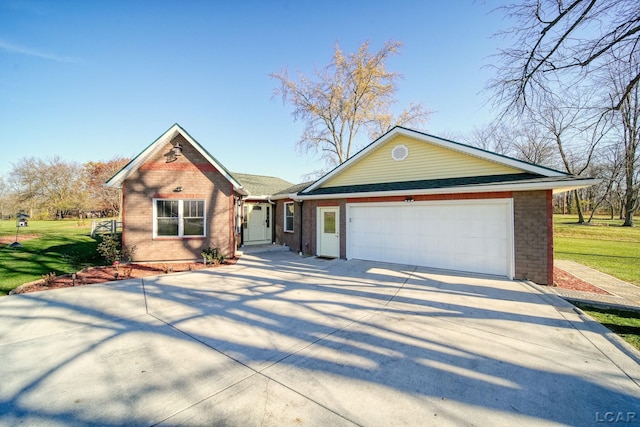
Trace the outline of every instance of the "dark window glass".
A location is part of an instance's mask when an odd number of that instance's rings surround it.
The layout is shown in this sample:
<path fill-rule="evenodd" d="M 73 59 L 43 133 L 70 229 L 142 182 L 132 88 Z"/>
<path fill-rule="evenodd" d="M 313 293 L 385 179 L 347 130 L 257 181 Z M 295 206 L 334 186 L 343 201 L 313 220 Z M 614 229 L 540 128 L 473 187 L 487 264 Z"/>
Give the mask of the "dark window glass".
<path fill-rule="evenodd" d="M 286 203 L 285 206 L 285 231 L 288 231 L 293 232 L 294 222 L 294 203 Z"/>
<path fill-rule="evenodd" d="M 157 234 L 160 236 L 178 236 L 178 212 L 179 202 L 176 200 L 157 200 Z"/>

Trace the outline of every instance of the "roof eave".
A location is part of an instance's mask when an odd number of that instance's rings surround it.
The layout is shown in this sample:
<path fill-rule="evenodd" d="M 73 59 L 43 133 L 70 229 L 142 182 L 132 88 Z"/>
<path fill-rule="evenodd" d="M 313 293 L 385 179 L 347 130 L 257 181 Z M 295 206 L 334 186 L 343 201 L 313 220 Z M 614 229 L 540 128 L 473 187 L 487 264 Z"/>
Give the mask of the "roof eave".
<path fill-rule="evenodd" d="M 145 162 L 179 134 L 183 136 L 192 146 L 232 184 L 234 191 L 241 195 L 245 196 L 249 194 L 238 181 L 230 174 L 228 170 L 209 153 L 186 131 L 179 124 L 175 123 L 166 131 L 155 140 L 105 183 L 105 186 L 113 188 L 121 188 L 124 181 L 136 171 Z"/>
<path fill-rule="evenodd" d="M 298 193 L 288 193 L 286 194 L 281 194 L 275 195 L 270 198 L 272 200 L 281 200 L 294 199 L 298 199 Z"/>
<path fill-rule="evenodd" d="M 587 187 L 598 184 L 601 180 L 597 179 L 577 179 L 579 180 L 561 181 L 532 182 L 518 183 L 490 184 L 467 186 L 462 186 L 428 189 L 420 189 L 389 191 L 359 192 L 349 193 L 341 193 L 310 195 L 300 194 L 294 195 L 290 195 L 290 198 L 298 200 L 314 200 L 344 198 L 355 198 L 378 197 L 430 195 L 493 192 L 551 190 L 556 194 L 564 192 Z"/>
<path fill-rule="evenodd" d="M 273 198 L 269 195 L 255 195 L 248 193 L 247 193 L 244 198 L 244 200 L 249 200 L 247 201 L 256 200 L 269 200 Z"/>

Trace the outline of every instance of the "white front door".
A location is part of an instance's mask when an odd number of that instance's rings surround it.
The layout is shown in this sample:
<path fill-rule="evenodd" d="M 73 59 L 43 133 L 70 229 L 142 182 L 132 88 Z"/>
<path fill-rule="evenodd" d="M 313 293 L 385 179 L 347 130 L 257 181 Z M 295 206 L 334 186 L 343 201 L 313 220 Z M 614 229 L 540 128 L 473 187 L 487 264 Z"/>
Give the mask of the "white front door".
<path fill-rule="evenodd" d="M 319 207 L 318 210 L 318 251 L 317 249 L 318 256 L 332 257 L 336 258 L 340 256 L 340 234 L 339 207 Z"/>
<path fill-rule="evenodd" d="M 246 204 L 246 220 L 244 240 L 244 244 L 266 244 L 271 243 L 271 217 L 271 206 L 268 204 Z"/>

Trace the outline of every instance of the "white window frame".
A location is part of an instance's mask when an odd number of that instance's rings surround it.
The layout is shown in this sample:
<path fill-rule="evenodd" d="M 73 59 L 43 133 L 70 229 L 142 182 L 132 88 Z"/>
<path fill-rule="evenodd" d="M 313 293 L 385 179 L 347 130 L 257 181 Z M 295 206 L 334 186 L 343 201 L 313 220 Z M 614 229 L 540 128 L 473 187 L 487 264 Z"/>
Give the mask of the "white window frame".
<path fill-rule="evenodd" d="M 284 221 L 283 228 L 284 232 L 290 233 L 294 233 L 295 209 L 295 203 L 293 202 L 285 202 L 284 205 Z M 288 210 L 288 206 L 286 205 L 293 205 L 293 211 L 291 217 L 291 229 L 287 229 Z"/>
<path fill-rule="evenodd" d="M 182 239 L 207 237 L 207 226 L 206 213 L 207 211 L 205 199 L 184 199 L 162 198 L 152 198 L 153 210 L 153 238 Z M 178 201 L 178 235 L 158 235 L 158 221 L 157 202 L 160 201 Z M 203 202 L 203 235 L 184 235 L 184 201 L 196 201 Z"/>

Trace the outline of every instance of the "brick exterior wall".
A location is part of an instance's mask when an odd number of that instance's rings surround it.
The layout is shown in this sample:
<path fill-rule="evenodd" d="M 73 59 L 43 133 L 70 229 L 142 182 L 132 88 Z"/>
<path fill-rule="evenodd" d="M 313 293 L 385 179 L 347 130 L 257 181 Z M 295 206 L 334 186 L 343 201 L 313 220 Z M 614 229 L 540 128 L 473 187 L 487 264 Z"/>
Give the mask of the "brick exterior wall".
<path fill-rule="evenodd" d="M 514 216 L 515 268 L 515 278 L 530 280 L 538 284 L 551 285 L 553 281 L 553 218 L 552 193 L 549 189 L 544 191 L 513 192 Z"/>
<path fill-rule="evenodd" d="M 444 200 L 469 199 L 513 198 L 514 212 L 514 240 L 515 278 L 531 280 L 539 284 L 551 284 L 553 280 L 553 242 L 552 193 L 549 189 L 542 191 L 514 192 L 503 192 L 414 196 L 414 200 Z M 296 251 L 300 250 L 300 232 L 302 232 L 302 252 L 308 255 L 316 255 L 317 241 L 316 216 L 318 206 L 340 206 L 340 257 L 346 259 L 346 203 L 390 201 L 404 203 L 404 197 L 377 197 L 371 198 L 320 200 L 308 200 L 303 202 L 302 207 L 297 203 L 294 224 L 295 233 L 282 233 L 284 201 L 279 201 L 276 210 L 276 243 L 285 244 Z M 301 223 L 299 215 L 301 211 L 302 217 Z"/>
<path fill-rule="evenodd" d="M 300 202 L 293 202 L 290 198 L 286 200 L 277 200 L 274 210 L 275 240 L 277 245 L 287 245 L 292 251 L 299 252 L 300 250 L 301 217 L 302 211 Z M 294 203 L 294 217 L 293 232 L 284 232 L 284 212 L 285 204 L 290 202 Z"/>
<path fill-rule="evenodd" d="M 123 243 L 128 247 L 137 247 L 132 260 L 137 262 L 197 260 L 202 258 L 201 251 L 209 247 L 218 247 L 225 256 L 235 256 L 236 237 L 233 225 L 234 221 L 234 195 L 232 186 L 228 180 L 180 135 L 174 141 L 178 140 L 183 147 L 182 156 L 168 163 L 166 155 L 173 146 L 168 144 L 154 156 L 148 160 L 123 183 Z M 193 198 L 204 199 L 206 208 L 206 236 L 185 238 L 153 237 L 153 198 L 189 199 Z M 176 187 L 182 187 L 182 192 L 175 192 Z"/>
<path fill-rule="evenodd" d="M 340 258 L 346 258 L 346 199 L 332 199 L 330 200 L 312 200 L 304 201 L 302 207 L 302 239 L 303 253 L 314 256 L 317 252 L 317 230 L 316 226 L 317 216 L 317 208 L 324 206 L 332 206 L 339 207 L 339 220 Z"/>

